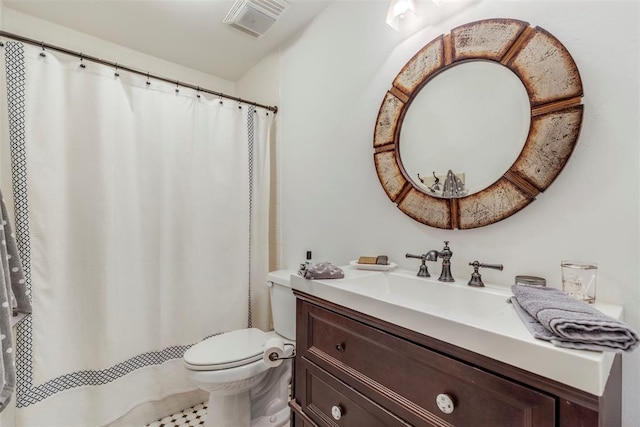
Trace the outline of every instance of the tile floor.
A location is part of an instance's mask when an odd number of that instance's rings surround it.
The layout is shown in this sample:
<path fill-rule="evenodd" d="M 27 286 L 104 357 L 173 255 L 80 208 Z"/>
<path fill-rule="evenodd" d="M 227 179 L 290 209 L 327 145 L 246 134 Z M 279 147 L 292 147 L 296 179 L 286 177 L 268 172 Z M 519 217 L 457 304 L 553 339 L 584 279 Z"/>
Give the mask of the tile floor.
<path fill-rule="evenodd" d="M 207 410 L 206 402 L 184 410 L 171 416 L 166 417 L 158 421 L 149 424 L 145 427 L 176 427 L 181 426 L 185 427 L 194 426 L 203 426 L 205 421 Z M 290 426 L 287 423 L 285 427 Z"/>
<path fill-rule="evenodd" d="M 206 404 L 203 403 L 184 410 L 171 416 L 166 417 L 158 421 L 149 424 L 145 427 L 172 427 L 185 426 L 183 427 L 192 426 L 203 426 L 207 411 Z"/>

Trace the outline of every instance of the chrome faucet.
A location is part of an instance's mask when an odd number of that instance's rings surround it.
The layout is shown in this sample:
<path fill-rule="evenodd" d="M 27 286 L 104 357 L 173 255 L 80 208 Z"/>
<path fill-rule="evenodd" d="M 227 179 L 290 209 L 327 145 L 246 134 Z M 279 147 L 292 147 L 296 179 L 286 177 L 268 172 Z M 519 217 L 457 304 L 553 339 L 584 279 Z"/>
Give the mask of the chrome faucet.
<path fill-rule="evenodd" d="M 437 261 L 438 258 L 442 258 L 442 270 L 439 279 L 437 280 L 445 282 L 454 282 L 455 280 L 452 275 L 450 268 L 451 264 L 450 260 L 453 254 L 448 245 L 449 241 L 445 241 L 445 246 L 442 251 L 432 250 L 422 255 L 414 255 L 407 253 L 405 258 L 414 258 L 421 259 L 422 263 L 417 274 L 420 277 L 431 277 L 429 273 L 425 261 Z"/>

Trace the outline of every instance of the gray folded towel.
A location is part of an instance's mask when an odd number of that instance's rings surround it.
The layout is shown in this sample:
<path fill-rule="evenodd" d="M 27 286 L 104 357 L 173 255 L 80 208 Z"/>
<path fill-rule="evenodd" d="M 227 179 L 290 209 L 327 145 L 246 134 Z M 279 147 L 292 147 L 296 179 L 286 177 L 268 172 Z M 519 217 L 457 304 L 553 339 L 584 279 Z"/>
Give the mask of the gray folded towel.
<path fill-rule="evenodd" d="M 312 265 L 303 264 L 299 270 L 298 274 L 306 279 L 339 279 L 344 277 L 344 271 L 340 268 L 334 265 L 329 262 L 323 262 Z"/>
<path fill-rule="evenodd" d="M 513 285 L 511 289 L 515 296 L 509 299 L 518 314 L 534 337 L 548 341 L 559 347 L 597 351 L 631 351 L 639 345 L 638 334 L 630 327 L 624 323 L 604 314 L 592 306 L 567 295 L 558 289 L 544 287 L 521 285 Z"/>

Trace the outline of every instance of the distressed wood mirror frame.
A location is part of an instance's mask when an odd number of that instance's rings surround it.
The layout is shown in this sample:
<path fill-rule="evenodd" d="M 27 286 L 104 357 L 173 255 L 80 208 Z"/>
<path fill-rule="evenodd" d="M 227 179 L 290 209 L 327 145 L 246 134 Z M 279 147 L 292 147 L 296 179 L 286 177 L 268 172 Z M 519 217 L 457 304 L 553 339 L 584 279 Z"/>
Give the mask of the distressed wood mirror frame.
<path fill-rule="evenodd" d="M 379 111 L 374 131 L 374 159 L 378 177 L 388 197 L 408 216 L 427 225 L 444 229 L 469 229 L 488 225 L 509 217 L 529 204 L 554 181 L 567 162 L 578 139 L 583 113 L 581 79 L 575 62 L 565 47 L 552 35 L 540 27 L 531 28 L 527 22 L 511 19 L 488 19 L 462 25 L 428 43 L 399 72 L 385 96 Z M 424 85 L 437 75 L 462 61 L 473 60 L 495 61 L 513 71 L 522 82 L 527 92 L 531 108 L 531 117 L 528 135 L 521 153 L 514 163 L 496 182 L 479 192 L 460 198 L 445 199 L 431 196 L 412 182 L 400 160 L 399 149 L 401 126 L 407 110 Z"/>

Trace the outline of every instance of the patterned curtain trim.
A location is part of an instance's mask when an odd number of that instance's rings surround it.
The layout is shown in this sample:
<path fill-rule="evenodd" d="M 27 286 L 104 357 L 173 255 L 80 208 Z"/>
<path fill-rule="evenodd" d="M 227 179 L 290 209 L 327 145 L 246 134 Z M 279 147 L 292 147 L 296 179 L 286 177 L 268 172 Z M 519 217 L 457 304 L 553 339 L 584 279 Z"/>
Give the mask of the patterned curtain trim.
<path fill-rule="evenodd" d="M 252 247 L 252 222 L 254 190 L 253 172 L 254 168 L 254 118 L 255 108 L 250 106 L 247 110 L 248 149 L 248 167 L 249 189 L 249 229 L 248 262 L 248 328 L 252 328 L 252 312 L 251 287 Z"/>

